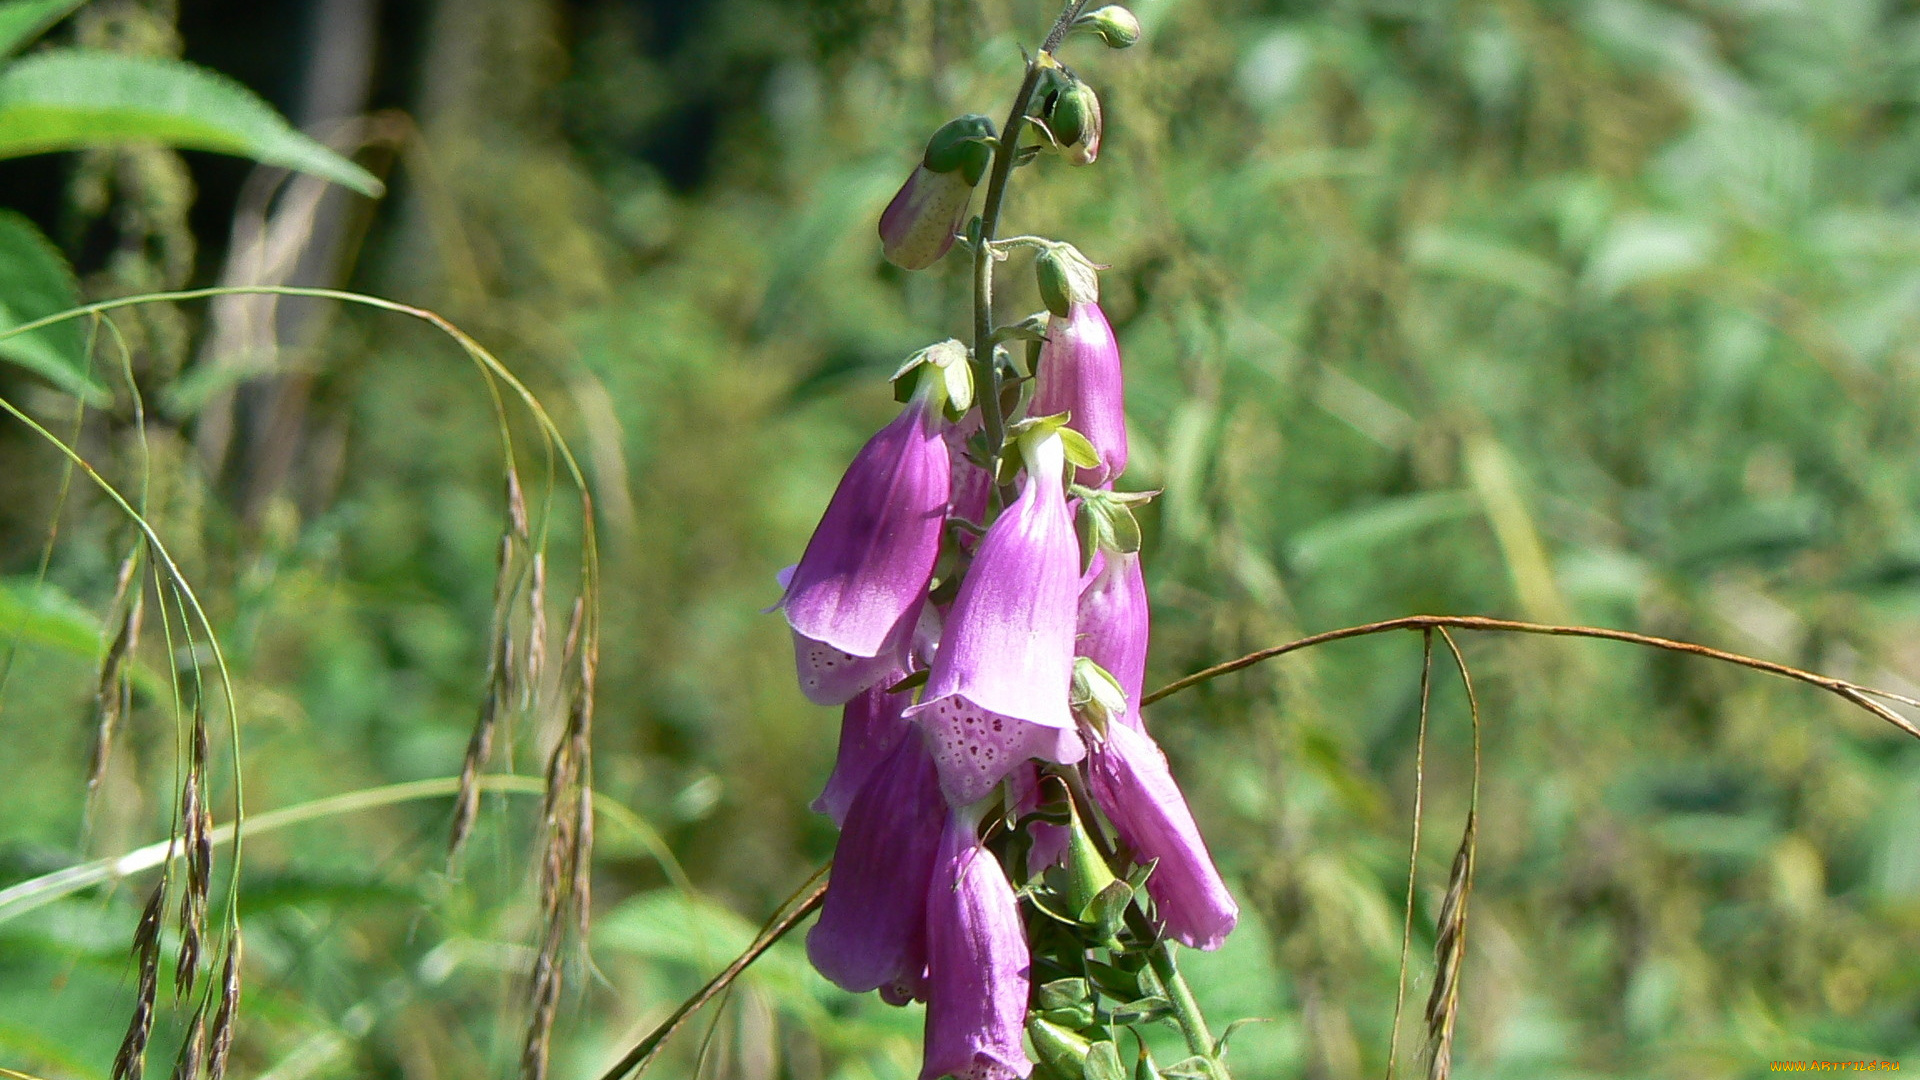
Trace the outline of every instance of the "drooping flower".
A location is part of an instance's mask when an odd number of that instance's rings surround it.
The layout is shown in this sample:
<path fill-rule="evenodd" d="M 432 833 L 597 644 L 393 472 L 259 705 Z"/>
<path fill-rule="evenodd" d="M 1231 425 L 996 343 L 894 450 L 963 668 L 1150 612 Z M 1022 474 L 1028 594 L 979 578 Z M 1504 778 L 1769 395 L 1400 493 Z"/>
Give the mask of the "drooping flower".
<path fill-rule="evenodd" d="M 888 758 L 903 738 L 912 734 L 917 740 L 918 732 L 901 714 L 912 702 L 912 691 L 889 693 L 887 688 L 908 673 L 895 669 L 874 685 L 862 691 L 844 706 L 835 765 L 820 795 L 811 803 L 811 810 L 827 815 L 837 826 L 843 826 L 850 806 L 880 764 Z"/>
<path fill-rule="evenodd" d="M 1122 365 L 1116 339 L 1097 301 L 1072 302 L 1067 317 L 1049 314 L 1046 341 L 1041 348 L 1030 415 L 1041 416 L 1065 412 L 1070 414 L 1068 426 L 1090 440 L 1101 457 L 1100 466 L 1078 470 L 1077 482 L 1096 488 L 1118 478 L 1127 466 L 1128 456 Z"/>
<path fill-rule="evenodd" d="M 890 672 L 905 670 L 915 626 L 937 558 L 951 484 L 951 467 L 937 409 L 924 393 L 862 448 L 845 473 L 788 584 L 782 605 L 795 636 L 797 668 L 804 693 L 817 704 L 843 704 Z"/>
<path fill-rule="evenodd" d="M 882 214 L 878 225 L 885 258 L 904 269 L 917 270 L 932 265 L 948 252 L 965 221 L 971 194 L 991 162 L 991 151 L 983 140 L 991 139 L 995 130 L 989 118 L 975 114 L 951 120 L 936 131 L 929 141 L 922 160 Z"/>
<path fill-rule="evenodd" d="M 1145 886 L 1154 903 L 1155 913 L 1169 938 L 1199 949 L 1216 949 L 1237 923 L 1238 908 L 1223 882 L 1162 753 L 1149 736 L 1123 723 L 1108 726 L 1105 741 L 1090 750 L 1087 769 L 1091 794 L 1142 865 L 1155 864 Z"/>
<path fill-rule="evenodd" d="M 888 1000 L 898 1003 L 926 994 L 924 974 L 928 957 L 928 898 L 948 815 L 931 759 L 918 732 L 909 732 L 873 770 L 848 808 L 819 919 L 807 936 L 807 949 L 814 966 L 831 981 L 853 993 L 881 989 Z"/>
<path fill-rule="evenodd" d="M 1140 707 L 1149 635 L 1149 608 L 1138 553 L 1100 552 L 1096 554 L 1089 574 L 1085 579 L 1079 602 L 1077 654 L 1092 660 L 1113 676 L 1127 696 L 1128 709 L 1121 716 L 1123 721 L 1144 730 Z"/>
<path fill-rule="evenodd" d="M 948 818 L 927 897 L 927 1012 L 922 1080 L 1012 1080 L 1029 1076 L 1033 1067 L 1021 1041 L 1030 990 L 1030 954 L 1014 893 L 1000 864 L 978 841 L 973 824 L 957 811 Z"/>
<path fill-rule="evenodd" d="M 905 712 L 924 727 L 948 797 L 954 805 L 966 805 L 983 797 L 1015 766 L 1034 757 L 1066 763 L 1079 760 L 1084 753 L 1069 706 L 1078 593 L 1079 548 L 1063 490 L 1064 453 L 1057 433 L 1020 440 L 1029 465 L 1022 493 L 992 525 L 981 540 L 949 614 L 921 703 Z"/>

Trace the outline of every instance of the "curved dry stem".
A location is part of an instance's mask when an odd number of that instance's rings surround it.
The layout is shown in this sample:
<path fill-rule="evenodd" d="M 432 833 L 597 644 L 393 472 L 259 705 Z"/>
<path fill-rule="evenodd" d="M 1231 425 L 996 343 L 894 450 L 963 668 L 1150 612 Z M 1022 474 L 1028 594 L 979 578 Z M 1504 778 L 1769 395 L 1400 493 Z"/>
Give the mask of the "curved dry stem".
<path fill-rule="evenodd" d="M 673 1012 L 602 1075 L 601 1080 L 619 1080 L 645 1071 L 671 1036 L 700 1008 L 729 989 L 741 974 L 762 955 L 822 904 L 827 886 L 826 876 L 830 870 L 830 864 L 818 869 L 764 926 L 752 943 L 733 961 L 677 1007 Z"/>
<path fill-rule="evenodd" d="M 1920 705 L 1900 695 L 1783 664 L 1684 641 L 1602 627 L 1544 624 L 1476 616 L 1415 615 L 1328 631 L 1256 651 L 1176 680 L 1142 697 L 1142 707 L 1218 677 L 1288 653 L 1335 641 L 1400 630 L 1450 629 L 1588 638 L 1623 642 L 1711 659 L 1798 681 L 1835 694 L 1913 737 L 1920 738 L 1920 725 L 1873 699 L 1884 699 Z"/>

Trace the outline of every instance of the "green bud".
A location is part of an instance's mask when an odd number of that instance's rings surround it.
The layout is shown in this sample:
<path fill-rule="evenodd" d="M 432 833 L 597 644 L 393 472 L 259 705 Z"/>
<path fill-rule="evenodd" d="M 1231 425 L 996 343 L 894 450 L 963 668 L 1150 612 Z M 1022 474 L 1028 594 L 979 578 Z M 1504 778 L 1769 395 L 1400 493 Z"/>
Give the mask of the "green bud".
<path fill-rule="evenodd" d="M 996 135 L 992 120 L 981 114 L 969 114 L 950 121 L 938 129 L 928 141 L 922 163 L 932 172 L 944 174 L 958 172 L 970 186 L 977 185 L 989 166 L 992 156 L 991 142 Z"/>
<path fill-rule="evenodd" d="M 1102 111 L 1097 95 L 1087 83 L 1074 79 L 1053 97 L 1047 117 L 1048 126 L 1070 165 L 1089 165 L 1097 158 L 1102 135 Z"/>
<path fill-rule="evenodd" d="M 1049 313 L 1064 319 L 1069 317 L 1073 303 L 1098 303 L 1099 295 L 1098 268 L 1072 245 L 1067 243 L 1053 243 L 1042 250 L 1035 260 L 1036 284 Z"/>
<path fill-rule="evenodd" d="M 1108 5 L 1082 15 L 1074 21 L 1073 31 L 1096 33 L 1108 47 L 1115 49 L 1125 49 L 1137 43 L 1141 36 L 1142 30 L 1137 17 L 1127 8 L 1117 5 Z"/>
<path fill-rule="evenodd" d="M 1083 1080 L 1090 1042 L 1074 1031 L 1038 1017 L 1032 1017 L 1027 1024 L 1027 1033 L 1042 1062 L 1072 1080 Z"/>

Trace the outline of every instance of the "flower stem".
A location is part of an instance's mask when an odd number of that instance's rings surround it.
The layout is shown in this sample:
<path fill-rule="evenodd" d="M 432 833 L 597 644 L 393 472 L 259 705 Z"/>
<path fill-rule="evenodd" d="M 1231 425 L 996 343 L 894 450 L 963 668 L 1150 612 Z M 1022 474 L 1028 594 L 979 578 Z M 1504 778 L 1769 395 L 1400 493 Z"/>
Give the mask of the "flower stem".
<path fill-rule="evenodd" d="M 1162 938 L 1148 922 L 1139 906 L 1133 904 L 1126 913 L 1128 927 L 1141 939 L 1154 941 L 1148 952 L 1149 962 L 1160 982 L 1174 1011 L 1174 1017 L 1192 1054 L 1204 1059 L 1214 1080 L 1232 1080 L 1227 1067 L 1214 1053 L 1214 1041 L 1198 1003 L 1177 967 L 1173 954 L 1174 944 Z M 1117 877 L 1124 877 L 1128 867 L 1120 864 L 1116 849 L 1099 824 L 1094 812 L 1095 804 L 1079 766 L 1062 766 L 1053 771 L 1062 779 L 1081 811 L 1081 820 L 1088 825 L 1088 835 Z"/>
<path fill-rule="evenodd" d="M 1175 962 L 1172 943 L 1162 940 L 1154 945 L 1149 954 L 1149 962 L 1160 981 L 1174 1010 L 1174 1017 L 1191 1052 L 1205 1060 L 1215 1080 L 1232 1080 L 1225 1065 L 1214 1053 L 1214 1040 L 1199 1007 Z"/>
<path fill-rule="evenodd" d="M 993 244 L 1006 189 L 1026 121 L 1026 113 L 1047 57 L 1060 43 L 1088 0 L 1068 0 L 1047 36 L 1038 55 L 1028 61 L 1023 78 L 995 147 L 974 255 L 974 370 L 987 445 L 989 475 L 997 475 L 1001 448 L 1005 440 L 1006 420 L 1001 404 L 1002 378 L 992 339 L 995 329 L 993 311 Z"/>

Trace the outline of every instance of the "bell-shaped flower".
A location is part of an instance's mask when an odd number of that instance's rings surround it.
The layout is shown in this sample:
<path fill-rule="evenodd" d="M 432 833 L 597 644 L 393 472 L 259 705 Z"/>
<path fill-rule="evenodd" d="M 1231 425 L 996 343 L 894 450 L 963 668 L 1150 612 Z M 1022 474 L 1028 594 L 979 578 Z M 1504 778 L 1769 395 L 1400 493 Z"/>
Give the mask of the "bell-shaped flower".
<path fill-rule="evenodd" d="M 1112 675 L 1126 695 L 1128 707 L 1122 721 L 1144 730 L 1140 707 L 1149 637 L 1149 608 L 1138 553 L 1098 552 L 1084 582 L 1079 601 L 1077 655 L 1093 660 Z"/>
<path fill-rule="evenodd" d="M 883 212 L 878 225 L 885 258 L 904 269 L 919 270 L 931 265 L 947 253 L 965 222 L 971 195 L 991 161 L 991 151 L 986 142 L 993 137 L 993 123 L 984 116 L 968 115 L 944 124 L 930 139 L 921 162 Z"/>
<path fill-rule="evenodd" d="M 848 808 L 819 919 L 807 936 L 807 951 L 815 967 L 827 978 L 852 993 L 879 989 L 893 1003 L 924 996 L 928 941 L 927 905 L 948 812 L 938 787 L 936 773 L 918 731 L 910 733 L 876 766 Z"/>
<path fill-rule="evenodd" d="M 1193 948 L 1216 949 L 1237 923 L 1238 909 L 1216 868 L 1161 750 L 1147 734 L 1124 724 L 1108 725 L 1104 742 L 1091 748 L 1086 769 L 1092 796 L 1141 865 L 1154 864 L 1145 886 L 1154 903 L 1155 915 L 1169 937 Z"/>
<path fill-rule="evenodd" d="M 978 842 L 974 826 L 956 812 L 946 824 L 927 897 L 927 1005 L 922 1080 L 1012 1080 L 1029 1076 L 1033 1066 L 1021 1041 L 1030 993 L 1030 953 L 1014 892 L 995 856 Z"/>
<path fill-rule="evenodd" d="M 821 793 L 810 806 L 814 811 L 828 815 L 836 826 L 844 826 L 848 809 L 877 767 L 891 755 L 897 745 L 908 735 L 919 738 L 918 730 L 901 715 L 912 703 L 912 691 L 890 693 L 887 688 L 907 675 L 904 670 L 894 670 L 844 705 L 835 765 Z"/>
<path fill-rule="evenodd" d="M 1121 357 L 1112 329 L 1097 302 L 1079 299 L 1068 306 L 1066 317 L 1049 313 L 1045 341 L 1041 347 L 1029 415 L 1042 416 L 1069 412 L 1068 426 L 1092 442 L 1101 459 L 1099 466 L 1078 470 L 1078 483 L 1093 488 L 1109 483 L 1123 473 L 1129 460 Z"/>
<path fill-rule="evenodd" d="M 948 798 L 958 807 L 980 800 L 1016 765 L 1036 757 L 1065 763 L 1079 760 L 1085 754 L 1069 707 L 1079 586 L 1079 549 L 1063 488 L 1064 452 L 1056 431 L 1020 440 L 1028 464 L 1026 481 L 1019 497 L 995 520 L 981 540 L 951 609 L 921 702 L 906 712 L 924 728 Z"/>
<path fill-rule="evenodd" d="M 921 394 L 859 451 L 837 488 L 802 557 L 791 573 L 782 605 L 795 636 L 797 666 L 803 691 L 816 704 L 843 704 L 891 672 L 905 669 L 915 626 L 937 558 L 950 491 L 951 467 L 939 412 L 927 394 Z"/>

